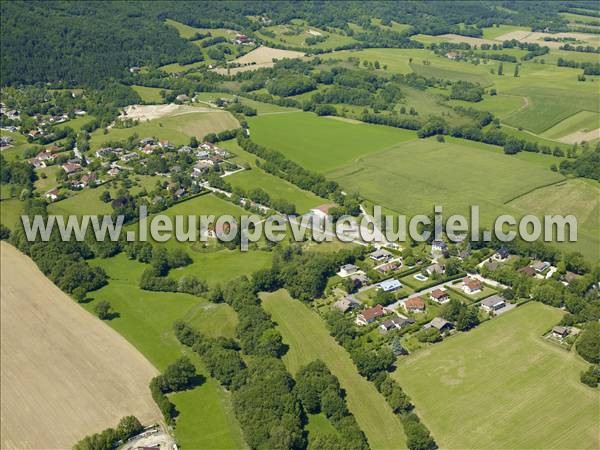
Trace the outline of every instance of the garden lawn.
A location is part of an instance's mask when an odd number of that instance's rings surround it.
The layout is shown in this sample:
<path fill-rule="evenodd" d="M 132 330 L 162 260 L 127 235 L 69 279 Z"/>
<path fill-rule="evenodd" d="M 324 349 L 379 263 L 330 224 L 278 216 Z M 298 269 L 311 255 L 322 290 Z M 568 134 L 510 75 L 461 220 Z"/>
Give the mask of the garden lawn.
<path fill-rule="evenodd" d="M 330 335 L 322 319 L 301 302 L 291 298 L 285 289 L 274 293 L 262 294 L 263 306 L 272 316 L 282 334 L 284 343 L 290 346 L 288 353 L 283 358 L 287 368 L 294 375 L 300 367 L 320 358 L 338 379 L 342 388 L 346 391 L 349 410 L 353 413 L 360 427 L 366 435 L 371 448 L 377 449 L 406 448 L 406 440 L 400 421 L 388 406 L 384 398 L 379 394 L 374 385 L 359 375 L 349 355 Z"/>
<path fill-rule="evenodd" d="M 325 173 L 335 168 L 353 161 L 362 156 L 388 148 L 396 144 L 417 138 L 415 132 L 407 130 L 375 125 L 334 120 L 316 116 L 312 113 L 298 113 L 276 114 L 249 118 L 251 138 L 258 143 L 281 152 L 287 157 L 308 169 Z"/>
<path fill-rule="evenodd" d="M 538 303 L 530 303 L 494 319 L 467 333 L 461 333 L 441 343 L 415 353 L 400 361 L 393 376 L 414 401 L 419 415 L 430 430 L 441 448 L 455 449 L 482 448 L 520 449 L 533 448 L 546 449 L 561 448 L 593 449 L 600 446 L 598 427 L 600 416 L 599 392 L 584 385 L 579 380 L 579 374 L 589 366 L 575 355 L 543 340 L 542 335 L 561 319 L 563 312 Z"/>

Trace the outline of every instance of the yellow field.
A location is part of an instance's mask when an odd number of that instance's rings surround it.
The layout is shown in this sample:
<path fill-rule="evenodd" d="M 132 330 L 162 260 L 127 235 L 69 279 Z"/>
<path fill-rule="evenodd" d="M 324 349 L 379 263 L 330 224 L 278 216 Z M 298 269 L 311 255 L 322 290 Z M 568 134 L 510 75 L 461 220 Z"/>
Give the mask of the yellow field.
<path fill-rule="evenodd" d="M 1 391 L 1 411 L 0 448 L 5 449 L 70 448 L 77 441 L 86 435 L 116 426 L 120 418 L 126 415 L 136 415 L 144 425 L 160 421 L 160 414 L 150 395 L 148 383 L 158 372 L 139 352 L 109 326 L 92 316 L 61 291 L 44 276 L 30 259 L 2 241 L 1 246 Z"/>

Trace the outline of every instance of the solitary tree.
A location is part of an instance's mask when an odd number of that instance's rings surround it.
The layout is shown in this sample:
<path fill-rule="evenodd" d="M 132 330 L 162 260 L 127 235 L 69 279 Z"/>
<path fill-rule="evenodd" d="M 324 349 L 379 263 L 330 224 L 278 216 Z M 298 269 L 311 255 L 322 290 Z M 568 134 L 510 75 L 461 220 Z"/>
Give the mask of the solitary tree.
<path fill-rule="evenodd" d="M 112 313 L 112 309 L 110 304 L 107 300 L 102 300 L 96 305 L 94 309 L 97 315 L 101 320 L 105 320 L 109 319 Z"/>
<path fill-rule="evenodd" d="M 500 63 L 498 69 L 497 73 L 498 73 L 499 76 L 503 75 L 503 63 Z"/>
<path fill-rule="evenodd" d="M 517 63 L 515 66 L 514 77 L 518 77 L 519 75 L 519 66 Z"/>

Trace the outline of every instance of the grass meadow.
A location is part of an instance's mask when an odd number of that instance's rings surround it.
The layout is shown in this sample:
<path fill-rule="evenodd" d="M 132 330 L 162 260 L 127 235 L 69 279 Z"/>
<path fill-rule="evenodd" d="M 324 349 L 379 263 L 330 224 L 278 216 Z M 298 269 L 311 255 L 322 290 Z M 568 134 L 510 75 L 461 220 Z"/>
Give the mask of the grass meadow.
<path fill-rule="evenodd" d="M 240 448 L 244 446 L 242 434 L 231 408 L 229 394 L 221 388 L 220 384 L 209 376 L 198 357 L 180 345 L 172 332 L 172 323 L 177 320 L 198 315 L 198 309 L 208 307 L 208 301 L 190 295 L 144 291 L 138 288 L 139 279 L 146 265 L 128 259 L 124 253 L 111 258 L 94 260 L 94 264 L 104 268 L 110 278 L 109 285 L 90 294 L 92 301 L 84 305 L 91 312 L 97 300 L 108 300 L 120 316 L 107 322 L 147 357 L 160 371 L 184 353 L 192 358 L 199 372 L 206 377 L 205 383 L 191 390 L 173 394 L 171 398 L 180 413 L 175 430 L 176 439 L 183 448 L 217 448 L 221 449 Z M 201 315 L 193 321 L 197 326 Z M 206 326 L 215 326 L 208 322 Z"/>
<path fill-rule="evenodd" d="M 545 449 L 562 448 L 592 449 L 599 447 L 598 422 L 600 418 L 600 405 L 597 391 L 581 384 L 578 374 L 588 366 L 574 354 L 543 340 L 542 335 L 560 320 L 564 312 L 538 303 L 530 303 L 494 319 L 467 333 L 462 333 L 443 342 L 419 351 L 400 361 L 393 376 L 417 404 L 417 411 L 434 436 L 440 448 L 456 449 L 477 448 L 498 448 L 498 442 L 506 449 L 541 448 Z"/>
<path fill-rule="evenodd" d="M 164 103 L 164 100 L 160 93 L 163 89 L 150 87 L 133 85 L 132 89 L 137 92 L 140 97 L 141 97 L 142 101 L 149 104 Z M 167 92 L 170 90 L 166 90 Z"/>
<path fill-rule="evenodd" d="M 382 150 L 396 144 L 416 138 L 416 134 L 412 131 L 361 123 L 354 123 L 318 117 L 312 113 L 296 112 L 298 113 L 281 114 L 249 118 L 251 137 L 258 143 L 270 148 L 280 151 L 287 157 L 309 169 L 321 172 L 327 172 L 341 165 L 349 163 L 367 154 Z"/>
<path fill-rule="evenodd" d="M 341 386 L 346 392 L 349 410 L 353 413 L 360 427 L 366 435 L 372 449 L 406 448 L 406 440 L 400 421 L 388 406 L 373 384 L 359 375 L 349 355 L 330 335 L 324 323 L 320 317 L 301 302 L 291 298 L 285 289 L 274 293 L 262 294 L 263 307 L 271 314 L 283 337 L 283 341 L 290 347 L 283 359 L 289 371 L 294 374 L 303 366 L 317 359 L 321 359 L 339 380 Z"/>

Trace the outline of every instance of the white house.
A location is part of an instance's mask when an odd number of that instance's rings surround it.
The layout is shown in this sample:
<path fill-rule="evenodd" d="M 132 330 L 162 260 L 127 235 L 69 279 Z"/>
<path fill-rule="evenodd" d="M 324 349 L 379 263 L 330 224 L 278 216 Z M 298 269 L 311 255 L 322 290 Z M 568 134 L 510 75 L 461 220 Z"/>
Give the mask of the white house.
<path fill-rule="evenodd" d="M 480 307 L 487 312 L 492 312 L 504 308 L 506 305 L 504 298 L 498 295 L 494 295 L 487 298 L 480 303 Z"/>

